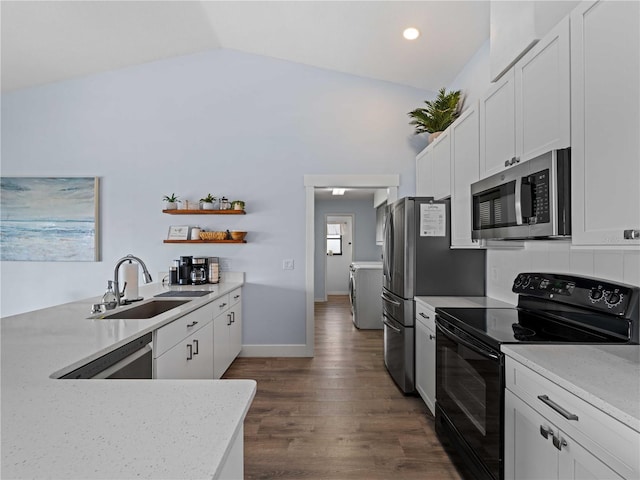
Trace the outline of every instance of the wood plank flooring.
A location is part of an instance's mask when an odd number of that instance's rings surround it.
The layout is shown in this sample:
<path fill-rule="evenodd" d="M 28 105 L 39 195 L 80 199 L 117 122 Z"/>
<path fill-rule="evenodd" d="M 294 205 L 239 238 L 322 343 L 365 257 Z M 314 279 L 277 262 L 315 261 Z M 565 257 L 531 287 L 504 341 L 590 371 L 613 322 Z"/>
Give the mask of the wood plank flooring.
<path fill-rule="evenodd" d="M 461 479 L 459 474 L 436 437 L 433 417 L 419 397 L 404 396 L 391 380 L 383 364 L 382 330 L 358 330 L 352 325 L 348 296 L 330 296 L 329 301 L 315 305 L 315 358 L 238 358 L 223 378 L 252 378 L 258 382 L 257 393 L 245 422 L 245 479 L 251 479 L 404 479 Z"/>

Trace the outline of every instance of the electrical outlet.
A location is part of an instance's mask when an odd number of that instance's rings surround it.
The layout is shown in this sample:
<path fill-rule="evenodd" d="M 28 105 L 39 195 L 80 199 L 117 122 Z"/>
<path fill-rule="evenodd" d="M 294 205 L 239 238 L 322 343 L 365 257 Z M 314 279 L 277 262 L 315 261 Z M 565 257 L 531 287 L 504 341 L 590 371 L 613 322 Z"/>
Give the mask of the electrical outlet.
<path fill-rule="evenodd" d="M 294 260 L 292 259 L 285 259 L 283 260 L 282 269 L 285 270 L 294 270 Z"/>
<path fill-rule="evenodd" d="M 492 267 L 491 270 L 491 279 L 493 282 L 497 282 L 498 280 L 498 270 L 496 267 Z"/>
<path fill-rule="evenodd" d="M 219 265 L 220 271 L 229 271 L 230 269 L 229 259 L 224 259 L 220 258 L 219 261 Z"/>

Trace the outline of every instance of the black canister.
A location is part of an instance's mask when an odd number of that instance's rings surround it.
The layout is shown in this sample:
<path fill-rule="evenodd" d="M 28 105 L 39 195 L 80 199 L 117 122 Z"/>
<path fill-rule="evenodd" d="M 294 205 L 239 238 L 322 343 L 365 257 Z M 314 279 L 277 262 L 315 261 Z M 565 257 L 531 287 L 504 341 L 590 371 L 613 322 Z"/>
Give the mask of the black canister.
<path fill-rule="evenodd" d="M 178 271 L 178 285 L 187 285 L 191 284 L 191 273 L 192 269 L 193 257 L 191 256 L 180 256 L 180 265 Z"/>
<path fill-rule="evenodd" d="M 173 264 L 169 267 L 169 284 L 172 285 L 177 285 L 179 284 L 178 277 L 178 273 L 180 266 L 180 261 L 178 260 L 173 260 Z"/>

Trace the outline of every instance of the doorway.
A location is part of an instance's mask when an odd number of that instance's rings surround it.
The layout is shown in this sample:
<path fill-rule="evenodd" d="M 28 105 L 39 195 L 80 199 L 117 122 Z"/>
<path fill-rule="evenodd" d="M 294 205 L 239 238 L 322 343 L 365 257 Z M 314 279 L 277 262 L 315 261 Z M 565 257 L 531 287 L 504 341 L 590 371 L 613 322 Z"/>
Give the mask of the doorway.
<path fill-rule="evenodd" d="M 327 295 L 347 295 L 349 292 L 349 267 L 353 259 L 353 224 L 354 220 L 353 215 L 325 215 L 325 268 L 325 300 Z"/>
<path fill-rule="evenodd" d="M 305 248 L 306 252 L 305 267 L 306 315 L 306 342 L 303 348 L 304 353 L 300 356 L 314 357 L 314 278 L 315 274 L 314 261 L 314 255 L 316 247 L 315 240 L 315 193 L 316 189 L 332 187 L 386 189 L 388 202 L 394 202 L 398 197 L 399 174 L 385 174 L 381 175 L 304 175 L 306 213 L 305 232 Z"/>

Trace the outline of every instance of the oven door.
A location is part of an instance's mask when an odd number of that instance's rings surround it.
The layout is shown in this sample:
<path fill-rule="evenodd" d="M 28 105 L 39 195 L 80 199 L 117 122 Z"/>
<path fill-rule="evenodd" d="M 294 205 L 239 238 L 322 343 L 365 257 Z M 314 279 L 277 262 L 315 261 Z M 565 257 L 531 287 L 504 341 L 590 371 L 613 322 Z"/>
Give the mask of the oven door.
<path fill-rule="evenodd" d="M 502 449 L 503 379 L 503 357 L 499 352 L 480 342 L 437 315 L 436 320 L 436 397 L 438 412 L 445 417 L 440 420 L 448 436 L 466 452 L 464 456 L 479 478 L 489 478 L 500 479 L 502 468 Z"/>

